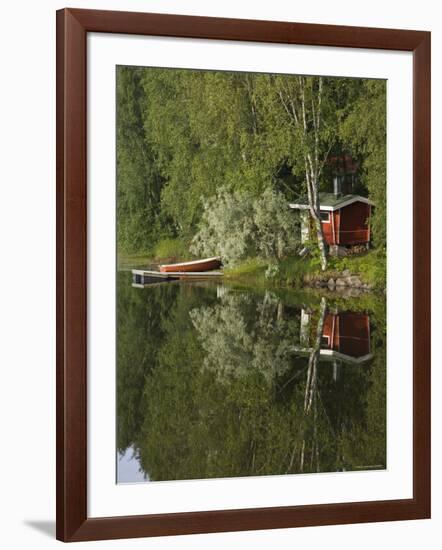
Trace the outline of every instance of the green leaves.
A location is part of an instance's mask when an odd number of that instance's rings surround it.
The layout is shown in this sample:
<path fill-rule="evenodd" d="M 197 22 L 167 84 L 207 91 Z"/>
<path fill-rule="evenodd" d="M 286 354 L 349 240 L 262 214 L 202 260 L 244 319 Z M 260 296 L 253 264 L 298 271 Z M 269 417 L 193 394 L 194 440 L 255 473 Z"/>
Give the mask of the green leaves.
<path fill-rule="evenodd" d="M 300 234 L 298 224 L 298 219 L 294 212 L 290 211 L 284 196 L 269 187 L 260 196 L 255 198 L 251 193 L 237 191 L 231 192 L 223 186 L 214 197 L 204 201 L 202 218 L 198 230 L 192 241 L 191 250 L 193 254 L 201 256 L 209 256 L 218 255 L 222 257 L 224 263 L 232 265 L 248 257 L 258 256 L 265 258 L 281 258 L 290 253 L 294 253 L 299 243 Z"/>
<path fill-rule="evenodd" d="M 141 84 L 142 69 L 127 67 L 117 67 L 117 240 L 119 249 L 128 252 L 139 252 L 148 250 L 157 237 L 156 224 L 159 217 L 159 208 L 160 194 L 163 181 L 154 159 L 153 152 L 145 134 L 143 123 L 143 91 Z"/>
<path fill-rule="evenodd" d="M 382 248 L 385 244 L 385 173 L 386 154 L 385 131 L 386 122 L 385 82 L 355 79 L 151 68 L 117 67 L 117 202 L 118 246 L 124 252 L 145 252 L 152 249 L 159 239 L 177 237 L 190 242 L 197 231 L 203 214 L 201 205 L 223 188 L 258 198 L 269 188 L 281 192 L 288 201 L 306 194 L 306 155 L 310 153 L 321 190 L 331 190 L 331 174 L 320 169 L 330 147 L 335 155 L 347 149 L 359 157 L 362 173 L 362 190 L 369 194 L 377 206 L 373 222 L 373 229 L 376 245 Z"/>
<path fill-rule="evenodd" d="M 364 80 L 361 84 L 360 94 L 352 104 L 347 117 L 340 130 L 342 140 L 358 154 L 361 161 L 361 180 L 375 206 L 372 217 L 372 231 L 375 246 L 381 250 L 385 249 L 386 245 L 386 80 Z"/>

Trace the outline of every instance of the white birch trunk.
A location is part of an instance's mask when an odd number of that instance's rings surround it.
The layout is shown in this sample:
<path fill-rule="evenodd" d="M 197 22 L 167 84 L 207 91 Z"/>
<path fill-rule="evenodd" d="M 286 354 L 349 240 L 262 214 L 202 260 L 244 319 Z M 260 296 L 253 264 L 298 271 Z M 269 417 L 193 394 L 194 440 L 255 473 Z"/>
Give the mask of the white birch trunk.
<path fill-rule="evenodd" d="M 290 123 L 297 129 L 301 131 L 302 153 L 304 162 L 308 199 L 310 213 L 314 223 L 322 270 L 327 270 L 327 246 L 324 238 L 320 216 L 319 189 L 320 176 L 329 151 L 321 151 L 320 135 L 322 120 L 322 91 L 323 85 L 322 78 L 319 78 L 317 90 L 313 89 L 313 82 L 310 76 L 310 95 L 309 102 L 306 96 L 306 77 L 299 76 L 297 80 L 297 87 L 291 87 L 281 83 L 277 94 Z"/>

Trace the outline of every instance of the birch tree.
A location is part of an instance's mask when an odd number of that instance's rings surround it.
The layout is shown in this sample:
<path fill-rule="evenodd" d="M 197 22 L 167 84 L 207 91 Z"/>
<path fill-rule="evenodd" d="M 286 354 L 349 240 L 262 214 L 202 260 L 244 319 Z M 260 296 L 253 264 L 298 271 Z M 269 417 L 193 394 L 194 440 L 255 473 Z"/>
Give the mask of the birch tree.
<path fill-rule="evenodd" d="M 315 229 L 322 270 L 325 271 L 327 267 L 327 249 L 322 229 L 320 214 L 319 187 L 321 176 L 325 162 L 335 139 L 333 133 L 328 131 L 324 118 L 324 82 L 322 77 L 311 77 L 299 76 L 291 78 L 284 76 L 279 76 L 274 79 L 273 85 L 277 100 L 282 108 L 282 112 L 286 123 L 290 128 L 295 137 L 293 154 L 295 162 L 301 163 L 305 178 L 309 210 Z"/>

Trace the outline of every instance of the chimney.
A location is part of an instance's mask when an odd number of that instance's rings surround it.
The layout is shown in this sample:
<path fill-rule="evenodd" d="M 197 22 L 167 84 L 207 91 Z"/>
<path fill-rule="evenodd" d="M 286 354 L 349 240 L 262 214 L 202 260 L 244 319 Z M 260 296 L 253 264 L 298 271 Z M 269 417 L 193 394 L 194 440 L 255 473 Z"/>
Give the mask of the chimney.
<path fill-rule="evenodd" d="M 341 185 L 341 176 L 340 176 L 336 174 L 333 178 L 333 192 L 336 197 L 338 197 L 340 196 L 342 192 Z"/>

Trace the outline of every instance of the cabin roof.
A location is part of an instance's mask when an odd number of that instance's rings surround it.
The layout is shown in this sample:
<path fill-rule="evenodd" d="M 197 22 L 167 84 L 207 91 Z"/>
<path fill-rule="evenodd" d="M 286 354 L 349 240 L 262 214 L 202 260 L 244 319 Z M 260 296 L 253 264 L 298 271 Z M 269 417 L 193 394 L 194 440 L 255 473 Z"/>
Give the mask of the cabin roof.
<path fill-rule="evenodd" d="M 358 357 L 332 350 L 322 348 L 319 351 L 320 360 L 329 361 L 341 360 L 346 363 L 351 363 L 356 365 L 361 364 L 373 358 L 373 354 L 371 353 Z M 313 351 L 313 348 L 304 347 L 296 346 L 289 348 L 296 353 L 302 356 L 310 356 Z"/>
<path fill-rule="evenodd" d="M 333 193 L 319 193 L 320 209 L 326 211 L 335 211 L 356 202 L 364 202 L 362 203 L 373 205 L 372 201 L 365 197 L 350 194 L 344 195 L 336 195 Z M 289 203 L 289 207 L 293 209 L 308 209 L 309 207 L 307 197 L 301 198 L 295 203 Z"/>

